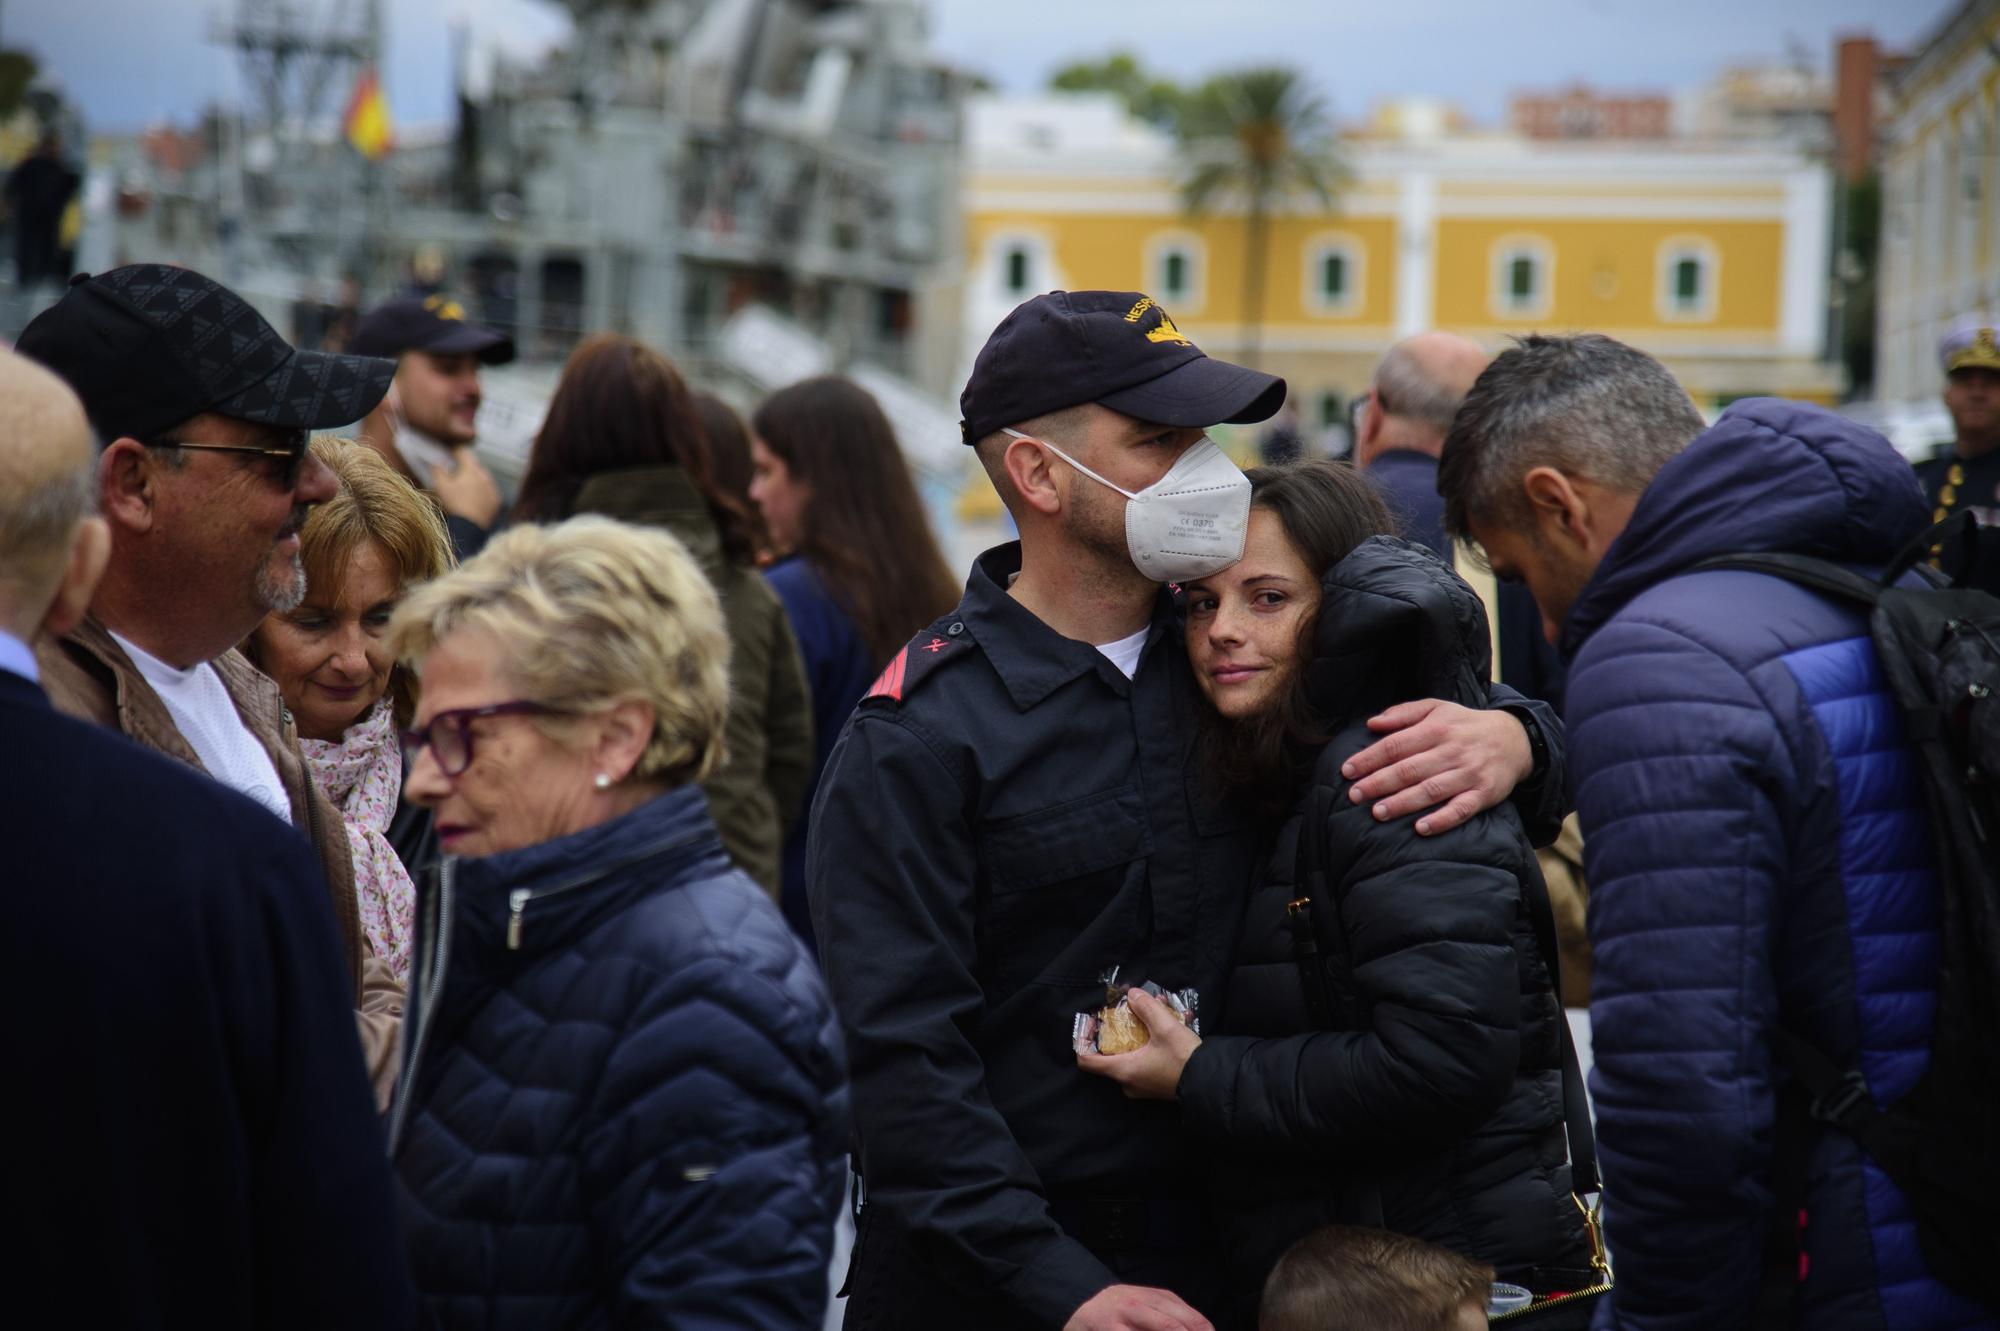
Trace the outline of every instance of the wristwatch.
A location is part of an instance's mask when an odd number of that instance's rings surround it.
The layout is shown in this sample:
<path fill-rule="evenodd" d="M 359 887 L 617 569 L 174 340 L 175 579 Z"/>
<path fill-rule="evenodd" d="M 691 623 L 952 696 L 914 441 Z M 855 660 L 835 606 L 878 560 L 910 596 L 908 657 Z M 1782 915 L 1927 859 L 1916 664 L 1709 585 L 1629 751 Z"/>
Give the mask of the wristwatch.
<path fill-rule="evenodd" d="M 1548 744 L 1542 728 L 1531 710 L 1524 707 L 1509 705 L 1501 709 L 1516 717 L 1524 727 L 1531 751 L 1531 771 L 1521 784 L 1528 785 L 1539 781 L 1546 775 L 1550 759 Z"/>

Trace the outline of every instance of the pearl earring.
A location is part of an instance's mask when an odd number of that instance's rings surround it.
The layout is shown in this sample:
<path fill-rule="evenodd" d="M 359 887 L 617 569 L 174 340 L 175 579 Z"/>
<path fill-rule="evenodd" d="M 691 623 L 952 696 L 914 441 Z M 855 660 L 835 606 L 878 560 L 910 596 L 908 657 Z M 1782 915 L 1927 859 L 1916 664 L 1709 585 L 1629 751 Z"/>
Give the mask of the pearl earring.
<path fill-rule="evenodd" d="M 597 789 L 601 790 L 608 789 L 612 783 L 611 777 L 608 774 L 599 772 L 595 777 L 594 784 Z"/>

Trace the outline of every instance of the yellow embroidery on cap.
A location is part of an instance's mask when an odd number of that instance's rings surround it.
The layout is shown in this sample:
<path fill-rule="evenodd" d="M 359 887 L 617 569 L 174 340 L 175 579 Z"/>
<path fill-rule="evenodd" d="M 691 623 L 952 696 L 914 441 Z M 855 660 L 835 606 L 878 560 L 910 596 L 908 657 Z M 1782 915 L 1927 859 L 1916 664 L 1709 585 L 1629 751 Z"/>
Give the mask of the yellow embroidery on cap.
<path fill-rule="evenodd" d="M 463 321 L 465 317 L 463 307 L 456 301 L 441 295 L 433 295 L 425 298 L 423 304 L 425 308 L 441 319 L 451 321 Z"/>
<path fill-rule="evenodd" d="M 1160 343 L 1175 343 L 1181 345 L 1191 345 L 1190 340 L 1177 329 L 1165 311 L 1160 310 L 1161 321 L 1159 326 L 1147 332 L 1146 336 L 1149 341 Z"/>
<path fill-rule="evenodd" d="M 1151 297 L 1142 297 L 1128 312 L 1124 318 L 1126 322 L 1136 324 L 1147 309 L 1155 307 L 1155 303 Z"/>
<path fill-rule="evenodd" d="M 2000 341 L 1996 341 L 1996 330 L 1991 327 L 1980 327 L 1975 331 L 1971 341 L 1966 345 L 1948 354 L 1945 367 L 1947 374 L 1962 368 L 2000 368 Z"/>

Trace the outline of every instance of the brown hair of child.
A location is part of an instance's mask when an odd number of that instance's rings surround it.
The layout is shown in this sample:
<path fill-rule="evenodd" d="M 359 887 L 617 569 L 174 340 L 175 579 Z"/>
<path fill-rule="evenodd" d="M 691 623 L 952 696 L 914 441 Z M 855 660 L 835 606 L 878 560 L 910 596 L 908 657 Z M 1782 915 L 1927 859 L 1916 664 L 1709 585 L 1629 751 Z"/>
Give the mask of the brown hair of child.
<path fill-rule="evenodd" d="M 1464 1331 L 1485 1326 L 1493 1269 L 1423 1240 L 1382 1230 L 1334 1225 L 1315 1230 L 1286 1252 L 1267 1279 L 1259 1307 L 1259 1331 Z"/>

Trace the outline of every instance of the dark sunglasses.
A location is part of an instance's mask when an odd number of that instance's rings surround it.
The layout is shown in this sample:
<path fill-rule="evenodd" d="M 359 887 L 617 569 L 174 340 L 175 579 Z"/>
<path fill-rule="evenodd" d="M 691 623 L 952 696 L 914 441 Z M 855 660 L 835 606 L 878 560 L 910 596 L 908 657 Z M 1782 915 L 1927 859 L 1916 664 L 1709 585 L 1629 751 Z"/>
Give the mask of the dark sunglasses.
<path fill-rule="evenodd" d="M 310 443 L 310 433 L 304 430 L 287 431 L 283 445 L 222 444 L 197 441 L 169 440 L 155 441 L 153 447 L 248 454 L 284 460 L 280 478 L 285 488 L 296 489 Z"/>
<path fill-rule="evenodd" d="M 473 755 L 472 723 L 483 718 L 514 715 L 567 715 L 567 710 L 530 701 L 518 700 L 474 708 L 456 709 L 438 713 L 425 726 L 400 731 L 406 773 L 422 749 L 429 748 L 444 775 L 455 778 L 469 768 Z"/>

